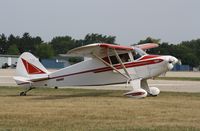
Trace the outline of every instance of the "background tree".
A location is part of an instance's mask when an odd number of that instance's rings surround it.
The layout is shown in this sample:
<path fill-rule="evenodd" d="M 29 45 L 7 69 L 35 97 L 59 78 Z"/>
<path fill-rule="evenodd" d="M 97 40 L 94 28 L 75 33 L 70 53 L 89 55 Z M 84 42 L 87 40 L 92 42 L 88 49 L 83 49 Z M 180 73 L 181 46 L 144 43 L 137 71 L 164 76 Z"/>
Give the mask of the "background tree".
<path fill-rule="evenodd" d="M 42 58 L 52 58 L 54 55 L 54 51 L 51 45 L 50 45 L 46 43 L 41 43 L 43 44 L 38 45 L 36 49 L 36 51 L 37 57 Z"/>
<path fill-rule="evenodd" d="M 174 45 L 170 44 L 166 42 L 162 42 L 164 43 L 159 44 L 159 47 L 148 50 L 147 53 L 152 54 L 164 55 L 168 55 L 172 53 L 173 51 Z"/>
<path fill-rule="evenodd" d="M 68 36 L 63 36 L 65 37 L 57 37 L 53 38 L 51 42 L 49 43 L 53 48 L 55 52 L 56 55 L 60 54 L 64 54 L 68 52 L 67 51 L 75 47 L 76 45 L 74 38 L 73 40 L 72 37 Z"/>
<path fill-rule="evenodd" d="M 17 44 L 18 50 L 19 48 L 20 53 L 26 52 L 30 52 L 34 54 L 36 54 L 36 50 L 37 46 L 41 44 L 42 43 L 43 43 L 42 39 L 38 36 L 36 37 L 32 37 L 28 34 L 30 33 L 27 33 L 27 32 L 23 34 L 22 38 L 20 38 L 20 42 Z"/>
<path fill-rule="evenodd" d="M 84 42 L 81 44 L 85 45 L 95 43 L 104 43 L 115 44 L 115 41 L 116 37 L 114 36 L 109 36 L 100 34 L 96 34 L 92 33 L 93 34 L 87 34 L 82 42 Z"/>
<path fill-rule="evenodd" d="M 193 52 L 198 58 L 200 61 L 200 56 L 199 58 L 200 54 L 200 39 L 195 39 L 197 40 L 185 41 L 184 41 L 179 44 L 182 45 L 186 47 L 191 49 Z"/>
<path fill-rule="evenodd" d="M 1 34 L 0 37 L 0 54 L 6 54 L 7 51 L 9 47 L 7 40 L 7 37 L 3 34 Z"/>
<path fill-rule="evenodd" d="M 13 45 L 9 46 L 7 53 L 7 54 L 12 55 L 19 55 L 20 53 L 16 45 L 15 44 L 11 44 Z"/>
<path fill-rule="evenodd" d="M 151 37 L 148 37 L 144 40 L 140 40 L 137 44 L 151 43 L 155 43 L 160 44 L 160 39 L 156 39 Z"/>
<path fill-rule="evenodd" d="M 6 54 L 13 55 L 19 55 L 20 53 L 20 52 L 17 46 L 18 45 L 20 44 L 20 37 L 18 36 L 15 37 L 15 36 L 11 34 L 8 38 L 7 42 L 9 46 L 8 50 Z"/>

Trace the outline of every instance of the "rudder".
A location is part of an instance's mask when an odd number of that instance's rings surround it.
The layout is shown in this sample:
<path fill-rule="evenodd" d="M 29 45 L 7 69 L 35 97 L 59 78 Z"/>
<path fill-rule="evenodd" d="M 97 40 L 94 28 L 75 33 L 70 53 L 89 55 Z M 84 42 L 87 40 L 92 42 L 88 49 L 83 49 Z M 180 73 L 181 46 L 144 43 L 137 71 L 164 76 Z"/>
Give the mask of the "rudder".
<path fill-rule="evenodd" d="M 19 76 L 27 78 L 27 77 L 30 78 L 32 76 L 36 76 L 41 75 L 41 76 L 45 74 L 45 75 L 49 73 L 46 69 L 40 62 L 37 58 L 30 53 L 28 52 L 24 52 L 19 58 L 17 64 L 16 71 L 16 75 Z"/>

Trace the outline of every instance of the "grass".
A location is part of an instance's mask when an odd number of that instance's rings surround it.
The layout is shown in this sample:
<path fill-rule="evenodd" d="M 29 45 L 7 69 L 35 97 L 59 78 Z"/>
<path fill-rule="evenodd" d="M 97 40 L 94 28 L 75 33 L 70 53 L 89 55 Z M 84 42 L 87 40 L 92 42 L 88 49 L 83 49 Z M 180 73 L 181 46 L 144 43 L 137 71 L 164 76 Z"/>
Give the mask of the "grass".
<path fill-rule="evenodd" d="M 26 96 L 19 96 L 17 95 L 22 89 L 18 87 L 0 87 L 0 131 L 52 131 L 56 130 L 63 131 L 69 130 L 70 131 L 123 131 L 135 130 L 142 131 L 161 131 L 159 130 L 168 131 L 195 131 L 200 130 L 200 93 L 183 93 L 163 92 L 157 97 L 150 97 L 143 99 L 134 99 L 123 96 L 124 91 L 89 90 L 83 89 L 44 89 L 40 88 L 32 91 Z"/>
<path fill-rule="evenodd" d="M 200 81 L 200 78 L 198 77 L 157 77 L 154 79 L 161 80 L 174 80 L 187 81 Z"/>

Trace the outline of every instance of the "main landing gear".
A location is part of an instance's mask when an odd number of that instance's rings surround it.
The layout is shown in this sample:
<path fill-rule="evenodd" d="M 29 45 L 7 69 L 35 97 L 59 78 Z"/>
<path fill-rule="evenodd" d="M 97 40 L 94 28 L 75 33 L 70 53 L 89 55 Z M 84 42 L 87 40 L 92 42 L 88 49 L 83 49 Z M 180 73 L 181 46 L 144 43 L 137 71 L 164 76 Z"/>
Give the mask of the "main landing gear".
<path fill-rule="evenodd" d="M 28 89 L 22 92 L 21 91 L 19 95 L 22 96 L 26 96 L 26 93 L 31 90 L 36 88 L 33 87 L 29 87 Z"/>

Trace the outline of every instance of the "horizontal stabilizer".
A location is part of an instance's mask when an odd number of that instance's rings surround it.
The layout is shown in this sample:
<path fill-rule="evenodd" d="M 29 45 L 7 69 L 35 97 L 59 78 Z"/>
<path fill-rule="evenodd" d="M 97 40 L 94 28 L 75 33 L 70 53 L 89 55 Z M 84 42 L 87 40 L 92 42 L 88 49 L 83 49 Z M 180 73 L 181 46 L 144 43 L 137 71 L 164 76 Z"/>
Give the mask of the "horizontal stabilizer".
<path fill-rule="evenodd" d="M 46 76 L 40 77 L 27 78 L 19 76 L 14 76 L 13 78 L 16 82 L 18 85 L 30 84 L 37 81 L 47 80 L 48 78 L 47 74 Z"/>
<path fill-rule="evenodd" d="M 24 77 L 19 76 L 15 76 L 12 78 L 16 81 L 17 85 L 27 84 L 31 84 L 32 82 L 26 78 Z"/>

